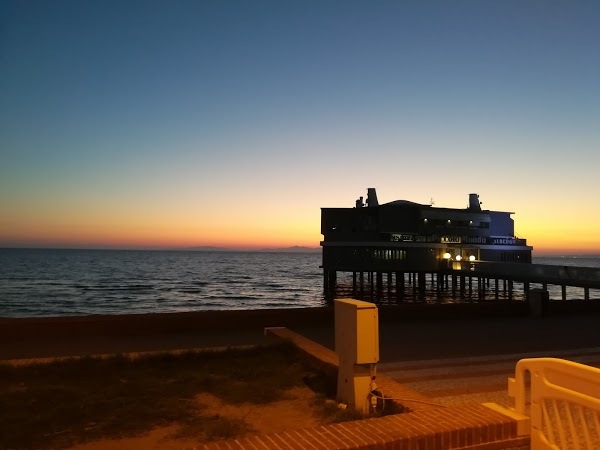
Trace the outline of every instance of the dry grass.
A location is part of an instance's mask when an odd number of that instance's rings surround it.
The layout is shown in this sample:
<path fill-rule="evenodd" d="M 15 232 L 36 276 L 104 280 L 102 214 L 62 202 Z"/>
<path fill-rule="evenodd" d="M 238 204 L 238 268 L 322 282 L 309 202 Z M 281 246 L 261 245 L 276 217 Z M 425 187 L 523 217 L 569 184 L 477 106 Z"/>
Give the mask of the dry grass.
<path fill-rule="evenodd" d="M 181 425 L 179 435 L 197 437 L 204 440 L 234 437 L 249 431 L 244 421 L 228 419 L 210 411 L 202 411 L 193 400 L 195 394 L 209 392 L 229 404 L 253 403 L 258 404 L 279 400 L 287 389 L 305 384 L 305 380 L 320 378 L 303 360 L 293 346 L 281 345 L 245 350 L 229 350 L 222 352 L 193 352 L 176 355 L 169 354 L 149 356 L 134 360 L 119 356 L 105 359 L 86 358 L 22 367 L 0 366 L 0 449 L 59 448 L 100 438 L 134 436 L 154 427 L 177 423 Z"/>
<path fill-rule="evenodd" d="M 118 356 L 107 358 L 79 358 L 21 367 L 0 364 L 0 449 L 48 449 L 63 448 L 100 439 L 138 436 L 152 429 L 177 424 L 177 431 L 172 438 L 192 438 L 199 441 L 232 438 L 254 431 L 244 420 L 226 416 L 197 401 L 198 394 L 208 393 L 228 405 L 262 405 L 286 399 L 286 393 L 293 387 L 307 387 L 316 394 L 308 413 L 316 413 L 322 424 L 359 419 L 363 416 L 349 409 L 339 409 L 335 401 L 336 381 L 315 370 L 290 343 L 247 349 L 231 349 L 220 352 L 194 352 L 145 356 L 135 359 Z M 398 413 L 392 409 L 383 413 Z"/>

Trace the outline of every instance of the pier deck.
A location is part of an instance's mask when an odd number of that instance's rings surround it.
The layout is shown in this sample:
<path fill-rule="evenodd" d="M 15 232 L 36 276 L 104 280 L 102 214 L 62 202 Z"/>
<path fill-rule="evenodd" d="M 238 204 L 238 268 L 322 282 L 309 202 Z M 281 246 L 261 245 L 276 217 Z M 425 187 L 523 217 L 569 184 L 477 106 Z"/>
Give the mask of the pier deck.
<path fill-rule="evenodd" d="M 390 298 L 394 296 L 399 300 L 404 300 L 408 291 L 413 297 L 422 299 L 426 296 L 428 276 L 431 281 L 431 289 L 436 290 L 441 297 L 444 292 L 451 291 L 452 297 L 460 299 L 467 291 L 470 295 L 475 289 L 480 299 L 491 291 L 497 300 L 501 292 L 506 300 L 514 300 L 515 283 L 522 283 L 522 298 L 527 299 L 531 285 L 536 284 L 544 290 L 550 285 L 559 286 L 561 290 L 561 300 L 567 300 L 567 288 L 575 287 L 583 289 L 582 299 L 590 300 L 590 289 L 600 289 L 600 268 L 520 263 L 504 263 L 480 261 L 444 261 L 434 265 L 424 265 L 408 268 L 404 266 L 397 270 L 373 271 L 340 266 L 334 270 L 324 270 L 324 294 L 329 298 L 335 298 L 338 281 L 338 272 L 352 272 L 352 295 L 374 301 L 385 296 Z"/>

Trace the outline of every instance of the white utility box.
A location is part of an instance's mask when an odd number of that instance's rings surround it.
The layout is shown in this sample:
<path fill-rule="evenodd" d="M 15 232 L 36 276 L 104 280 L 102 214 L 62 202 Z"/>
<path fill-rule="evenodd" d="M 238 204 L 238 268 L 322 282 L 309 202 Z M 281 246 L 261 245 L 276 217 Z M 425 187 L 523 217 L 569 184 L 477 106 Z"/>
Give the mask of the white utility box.
<path fill-rule="evenodd" d="M 341 360 L 354 364 L 373 364 L 379 362 L 379 341 L 378 318 L 378 310 L 375 304 L 348 298 L 334 300 L 335 316 L 335 350 Z"/>

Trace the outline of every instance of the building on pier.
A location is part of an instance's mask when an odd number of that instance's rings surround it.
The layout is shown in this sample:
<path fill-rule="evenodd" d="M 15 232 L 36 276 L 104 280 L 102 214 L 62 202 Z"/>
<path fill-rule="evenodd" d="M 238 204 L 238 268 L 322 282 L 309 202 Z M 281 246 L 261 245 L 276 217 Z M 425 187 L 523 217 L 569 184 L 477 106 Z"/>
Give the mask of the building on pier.
<path fill-rule="evenodd" d="M 470 194 L 468 207 L 464 209 L 435 207 L 403 200 L 379 204 L 375 188 L 368 188 L 366 203 L 361 196 L 353 208 L 321 208 L 321 232 L 324 238 L 321 244 L 323 248 L 323 267 L 326 279 L 336 276 L 336 272 L 373 273 L 410 272 L 433 272 L 448 267 L 452 261 L 477 261 L 531 263 L 532 247 L 527 245 L 526 240 L 515 236 L 512 212 L 482 210 L 478 194 Z"/>

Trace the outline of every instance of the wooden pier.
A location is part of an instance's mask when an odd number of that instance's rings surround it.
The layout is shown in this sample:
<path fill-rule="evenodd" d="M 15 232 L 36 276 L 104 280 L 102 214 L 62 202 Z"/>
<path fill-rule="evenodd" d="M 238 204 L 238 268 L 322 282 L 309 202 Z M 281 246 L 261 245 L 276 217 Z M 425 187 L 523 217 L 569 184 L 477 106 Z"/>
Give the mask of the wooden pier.
<path fill-rule="evenodd" d="M 567 287 L 583 287 L 583 300 L 590 300 L 590 289 L 600 289 L 600 268 L 533 264 L 487 262 L 478 261 L 472 262 L 451 262 L 442 261 L 439 267 L 421 267 L 410 270 L 404 268 L 400 271 L 368 271 L 340 270 L 336 271 L 324 270 L 324 286 L 326 297 L 331 298 L 335 296 L 338 280 L 338 272 L 352 272 L 352 294 L 358 298 L 368 298 L 374 300 L 393 297 L 400 302 L 410 297 L 414 300 L 424 299 L 428 293 L 436 292 L 439 298 L 451 295 L 452 298 L 472 298 L 475 292 L 478 300 L 503 298 L 510 301 L 516 297 L 515 292 L 520 298 L 528 299 L 533 285 L 539 286 L 542 290 L 547 290 L 549 285 L 559 286 L 561 293 L 560 300 L 567 300 Z M 520 284 L 518 293 L 515 284 Z"/>

